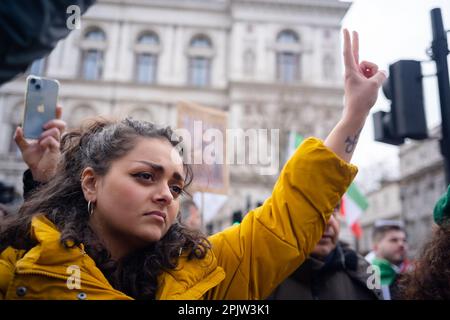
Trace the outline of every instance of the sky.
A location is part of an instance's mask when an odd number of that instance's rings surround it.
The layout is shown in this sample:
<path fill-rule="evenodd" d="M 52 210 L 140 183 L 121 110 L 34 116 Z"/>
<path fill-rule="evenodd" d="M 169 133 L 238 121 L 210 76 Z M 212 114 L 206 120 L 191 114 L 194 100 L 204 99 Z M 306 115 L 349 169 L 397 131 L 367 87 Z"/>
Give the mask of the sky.
<path fill-rule="evenodd" d="M 450 0 L 354 0 L 342 23 L 345 28 L 358 31 L 360 38 L 360 60 L 366 60 L 374 62 L 383 70 L 388 70 L 390 64 L 398 60 L 406 59 L 423 60 L 431 60 L 426 54 L 426 49 L 430 47 L 432 38 L 430 10 L 437 7 L 441 8 L 445 30 L 450 30 Z M 369 117 L 362 133 L 356 150 L 352 162 L 360 168 L 360 174 L 356 181 L 364 184 L 363 179 L 370 178 L 370 171 L 383 165 L 391 171 L 396 171 L 398 167 L 398 148 L 396 147 L 373 141 L 373 133 L 372 116 Z M 436 77 L 424 78 L 424 87 L 425 105 L 428 129 L 440 124 L 440 110 Z M 389 102 L 380 90 L 378 100 L 372 111 L 389 110 Z M 435 74 L 435 62 L 423 62 L 422 67 L 423 74 Z"/>

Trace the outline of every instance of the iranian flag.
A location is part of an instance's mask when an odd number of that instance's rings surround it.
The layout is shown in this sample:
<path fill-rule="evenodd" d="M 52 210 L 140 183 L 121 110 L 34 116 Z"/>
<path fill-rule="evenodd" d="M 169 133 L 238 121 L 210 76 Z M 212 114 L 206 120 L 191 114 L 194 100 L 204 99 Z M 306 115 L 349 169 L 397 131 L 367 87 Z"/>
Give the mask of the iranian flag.
<path fill-rule="evenodd" d="M 343 197 L 341 201 L 340 212 L 345 218 L 347 224 L 351 229 L 356 238 L 360 238 L 362 234 L 362 230 L 359 222 L 359 218 L 364 211 L 368 208 L 368 204 L 367 200 L 358 189 L 356 185 L 352 183 Z"/>

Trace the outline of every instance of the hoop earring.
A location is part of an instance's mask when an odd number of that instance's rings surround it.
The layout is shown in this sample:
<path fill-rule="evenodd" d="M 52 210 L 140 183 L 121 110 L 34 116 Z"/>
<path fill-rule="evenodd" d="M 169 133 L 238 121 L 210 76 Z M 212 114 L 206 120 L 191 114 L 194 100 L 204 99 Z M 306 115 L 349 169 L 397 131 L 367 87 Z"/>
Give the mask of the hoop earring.
<path fill-rule="evenodd" d="M 88 209 L 89 217 L 93 217 L 92 216 L 94 212 L 95 207 L 95 203 L 90 201 L 88 201 Z"/>

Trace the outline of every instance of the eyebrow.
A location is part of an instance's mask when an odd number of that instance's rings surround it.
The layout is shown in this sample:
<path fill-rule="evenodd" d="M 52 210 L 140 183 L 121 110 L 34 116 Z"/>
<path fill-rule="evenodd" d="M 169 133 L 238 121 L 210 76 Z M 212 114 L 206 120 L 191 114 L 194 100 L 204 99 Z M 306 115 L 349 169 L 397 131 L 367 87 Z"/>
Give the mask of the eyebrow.
<path fill-rule="evenodd" d="M 134 161 L 136 162 L 144 164 L 150 167 L 157 172 L 161 174 L 163 174 L 165 171 L 164 167 L 158 164 L 142 160 L 138 161 Z M 175 171 L 172 177 L 173 178 L 178 181 L 184 182 L 185 180 L 181 174 L 179 172 Z"/>

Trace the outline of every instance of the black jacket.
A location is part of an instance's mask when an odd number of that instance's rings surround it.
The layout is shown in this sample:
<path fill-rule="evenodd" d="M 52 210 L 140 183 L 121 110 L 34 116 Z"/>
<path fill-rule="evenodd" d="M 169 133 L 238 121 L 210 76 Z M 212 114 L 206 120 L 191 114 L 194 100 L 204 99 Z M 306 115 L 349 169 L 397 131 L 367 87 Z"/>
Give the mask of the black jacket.
<path fill-rule="evenodd" d="M 30 169 L 28 169 L 24 172 L 23 177 L 23 197 L 26 201 L 27 200 L 31 194 L 39 188 L 43 184 L 34 180 Z"/>
<path fill-rule="evenodd" d="M 51 50 L 55 47 L 58 41 L 66 37 L 71 30 L 67 27 L 66 23 L 69 16 L 66 9 L 71 5 L 78 5 L 82 14 L 96 1 L 94 0 L 0 0 L 0 85 L 10 80 L 17 75 L 24 72 L 30 65 L 33 61 L 41 58 L 49 54 Z"/>
<path fill-rule="evenodd" d="M 367 285 L 367 280 L 370 275 L 367 271 L 368 262 L 343 242 L 339 242 L 334 250 L 330 254 L 325 261 L 323 261 L 310 257 L 289 277 L 273 292 L 269 299 L 280 300 L 372 300 L 382 299 L 382 294 L 380 290 L 370 290 Z"/>

